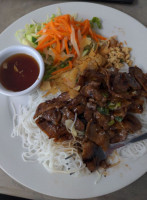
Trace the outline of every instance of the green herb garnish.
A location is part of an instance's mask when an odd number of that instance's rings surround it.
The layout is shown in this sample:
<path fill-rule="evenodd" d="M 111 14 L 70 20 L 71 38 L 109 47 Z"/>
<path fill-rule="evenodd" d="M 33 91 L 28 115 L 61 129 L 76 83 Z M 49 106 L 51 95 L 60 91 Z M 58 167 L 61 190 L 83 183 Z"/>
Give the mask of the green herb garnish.
<path fill-rule="evenodd" d="M 123 119 L 124 118 L 120 116 L 116 116 L 115 119 L 116 121 L 121 122 L 122 122 Z"/>
<path fill-rule="evenodd" d="M 69 65 L 69 61 L 70 61 L 74 58 L 71 57 L 67 59 L 66 60 L 61 62 L 57 67 L 59 68 L 57 69 L 63 68 Z"/>
<path fill-rule="evenodd" d="M 76 84 L 78 82 L 79 78 L 78 76 L 76 79 Z"/>
<path fill-rule="evenodd" d="M 95 23 L 100 30 L 102 27 L 102 25 L 100 19 L 97 17 L 93 17 L 92 20 L 90 20 L 91 27 L 94 28 L 94 25 Z"/>
<path fill-rule="evenodd" d="M 51 20 L 55 20 L 54 19 L 56 16 L 57 15 L 53 14 L 52 13 Z"/>
<path fill-rule="evenodd" d="M 86 56 L 87 54 L 88 56 L 89 50 L 84 50 L 82 54 L 82 57 Z"/>
<path fill-rule="evenodd" d="M 69 65 L 68 62 L 64 62 L 66 63 L 62 63 L 58 66 L 61 68 L 63 68 Z"/>
<path fill-rule="evenodd" d="M 112 126 L 115 122 L 116 121 L 112 120 L 107 124 L 110 126 Z"/>
<path fill-rule="evenodd" d="M 32 42 L 38 45 L 37 38 L 33 37 L 32 38 Z"/>
<path fill-rule="evenodd" d="M 57 70 L 57 68 L 52 66 L 51 65 L 49 69 L 49 65 L 47 71 L 46 69 L 44 74 L 43 81 L 44 81 L 48 80 L 52 75 L 53 72 Z"/>
<path fill-rule="evenodd" d="M 124 63 L 124 59 L 121 58 L 120 61 L 120 63 Z"/>
<path fill-rule="evenodd" d="M 108 108 L 111 110 L 115 110 L 121 107 L 121 102 L 117 102 L 117 103 L 110 102 L 109 104 L 108 102 Z"/>
<path fill-rule="evenodd" d="M 109 115 L 109 109 L 105 107 L 98 107 L 97 109 L 99 113 L 103 114 L 104 115 Z"/>
<path fill-rule="evenodd" d="M 92 47 L 92 45 L 86 45 L 83 50 L 82 56 L 84 56 L 88 55 Z"/>
<path fill-rule="evenodd" d="M 101 94 L 103 95 L 103 96 L 107 98 L 109 97 L 109 94 L 106 92 L 105 92 Z"/>

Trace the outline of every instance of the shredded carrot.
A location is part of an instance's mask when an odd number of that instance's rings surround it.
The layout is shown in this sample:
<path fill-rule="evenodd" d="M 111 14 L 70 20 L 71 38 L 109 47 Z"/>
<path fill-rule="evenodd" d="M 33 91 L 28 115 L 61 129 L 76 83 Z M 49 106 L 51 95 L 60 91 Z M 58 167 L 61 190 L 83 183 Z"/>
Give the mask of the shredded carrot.
<path fill-rule="evenodd" d="M 59 54 L 58 53 L 56 49 L 55 48 L 51 48 L 51 49 L 55 56 L 55 62 L 59 61 L 63 61 L 67 58 L 65 57 L 63 57 Z"/>
<path fill-rule="evenodd" d="M 81 33 L 84 34 L 85 34 L 86 31 L 87 33 L 89 26 L 90 28 L 90 25 L 89 20 L 85 20 L 84 28 L 83 29 Z"/>
<path fill-rule="evenodd" d="M 68 67 L 65 67 L 55 71 L 55 72 L 52 73 L 52 75 L 54 75 L 58 73 L 67 71 L 68 70 L 72 68 L 70 66 L 66 66 Z"/>
<path fill-rule="evenodd" d="M 74 54 L 74 57 L 72 61 L 69 61 L 69 66 L 66 67 L 58 70 L 52 73 L 53 75 L 58 73 L 63 72 L 69 69 L 72 69 L 73 65 L 73 62 L 76 57 L 79 56 L 80 44 L 80 42 L 78 36 L 78 32 L 82 33 L 80 38 L 83 38 L 89 35 L 96 41 L 102 40 L 106 40 L 106 38 L 98 34 L 92 30 L 90 25 L 90 21 L 87 19 L 83 21 L 76 21 L 73 16 L 72 18 L 69 14 L 65 14 L 67 15 L 58 16 L 49 22 L 45 24 L 44 23 L 44 28 L 40 30 L 37 34 L 37 36 L 38 34 L 40 39 L 36 48 L 36 49 L 42 51 L 46 47 L 51 49 L 55 56 L 54 60 L 54 64 L 64 60 L 65 59 L 61 54 L 63 50 L 66 50 L 66 54 Z M 72 48 L 69 48 L 68 44 L 70 44 Z M 40 36 L 41 37 L 43 38 L 41 40 Z"/>
<path fill-rule="evenodd" d="M 51 39 L 49 35 L 43 35 L 44 38 L 39 41 L 38 42 L 39 45 L 41 45 L 49 39 Z"/>
<path fill-rule="evenodd" d="M 38 50 L 43 49 L 47 47 L 52 45 L 52 44 L 56 43 L 56 40 L 53 40 L 49 42 L 44 44 L 45 45 L 39 45 L 35 48 Z"/>
<path fill-rule="evenodd" d="M 61 45 L 59 40 L 60 39 L 56 38 L 57 45 L 56 46 L 57 51 L 60 55 L 60 49 Z"/>
<path fill-rule="evenodd" d="M 69 50 L 68 46 L 67 39 L 64 39 L 65 47 L 67 55 L 68 53 L 69 55 Z"/>
<path fill-rule="evenodd" d="M 97 38 L 102 40 L 106 40 L 107 38 L 97 34 L 95 34 Z"/>
<path fill-rule="evenodd" d="M 72 68 L 72 63 L 73 62 L 69 61 L 69 66 L 71 70 Z"/>

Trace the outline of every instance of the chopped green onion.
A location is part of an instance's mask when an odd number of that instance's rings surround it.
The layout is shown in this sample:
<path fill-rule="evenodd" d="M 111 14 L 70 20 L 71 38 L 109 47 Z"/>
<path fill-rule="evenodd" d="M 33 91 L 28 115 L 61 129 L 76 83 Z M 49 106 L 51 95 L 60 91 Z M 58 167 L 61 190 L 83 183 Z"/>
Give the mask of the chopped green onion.
<path fill-rule="evenodd" d="M 84 50 L 91 50 L 92 46 L 91 43 L 90 45 L 86 45 L 84 48 Z"/>
<path fill-rule="evenodd" d="M 109 109 L 105 107 L 98 107 L 97 109 L 99 113 L 103 114 L 104 115 L 109 115 Z"/>
<path fill-rule="evenodd" d="M 48 67 L 45 71 L 43 79 L 45 81 L 49 79 L 52 75 L 51 75 L 55 70 L 56 72 L 57 68 L 52 66 L 48 66 Z"/>
<path fill-rule="evenodd" d="M 93 43 L 93 47 L 92 47 L 94 50 L 95 52 L 98 48 L 99 44 L 95 42 Z"/>
<path fill-rule="evenodd" d="M 108 108 L 111 110 L 115 110 L 121 107 L 121 102 L 117 102 L 117 103 L 110 102 L 108 105 Z"/>
<path fill-rule="evenodd" d="M 122 122 L 123 119 L 124 118 L 120 116 L 116 116 L 115 119 L 116 121 L 121 122 Z"/>
<path fill-rule="evenodd" d="M 95 22 L 97 26 L 100 30 L 102 27 L 102 25 L 100 19 L 97 17 L 93 17 L 92 20 L 90 20 L 91 27 L 94 28 L 94 27 Z"/>
<path fill-rule="evenodd" d="M 112 120 L 107 124 L 110 126 L 112 126 L 115 122 L 116 121 Z"/>
<path fill-rule="evenodd" d="M 92 45 L 86 45 L 83 50 L 82 56 L 84 56 L 88 55 L 92 47 Z"/>
<path fill-rule="evenodd" d="M 76 84 L 78 82 L 79 78 L 78 76 L 76 79 Z"/>
<path fill-rule="evenodd" d="M 52 20 L 57 16 L 55 14 L 52 14 L 51 18 Z"/>
<path fill-rule="evenodd" d="M 82 54 L 82 57 L 86 56 L 89 52 L 89 50 L 84 50 Z"/>
<path fill-rule="evenodd" d="M 64 67 L 68 66 L 68 63 L 64 62 L 66 63 L 62 63 L 60 64 L 60 68 L 64 68 Z"/>
<path fill-rule="evenodd" d="M 124 59 L 121 58 L 120 61 L 120 63 L 124 63 Z"/>
<path fill-rule="evenodd" d="M 48 70 L 47 73 L 46 71 L 43 78 L 43 82 L 44 81 L 48 80 L 51 76 L 51 74 Z"/>
<path fill-rule="evenodd" d="M 116 107 L 119 108 L 117 107 L 121 107 L 121 102 L 117 102 L 119 103 L 116 103 Z"/>
<path fill-rule="evenodd" d="M 38 45 L 37 38 L 33 37 L 32 38 L 32 42 Z"/>
<path fill-rule="evenodd" d="M 101 94 L 103 95 L 103 96 L 107 98 L 108 96 L 109 98 L 109 94 L 106 92 Z"/>
<path fill-rule="evenodd" d="M 69 65 L 69 61 L 70 61 L 74 58 L 71 57 L 69 58 L 64 61 L 62 61 L 60 65 L 58 65 L 59 68 L 63 68 Z"/>

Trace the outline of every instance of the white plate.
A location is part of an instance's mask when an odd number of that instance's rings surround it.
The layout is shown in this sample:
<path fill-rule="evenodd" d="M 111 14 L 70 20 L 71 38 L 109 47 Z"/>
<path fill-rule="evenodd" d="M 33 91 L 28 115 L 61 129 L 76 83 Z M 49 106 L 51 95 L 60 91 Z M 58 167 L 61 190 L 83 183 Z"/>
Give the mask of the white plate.
<path fill-rule="evenodd" d="M 123 163 L 122 163 L 121 167 L 115 167 L 107 177 L 103 177 L 101 181 L 97 184 L 94 183 L 96 179 L 95 174 L 78 178 L 67 175 L 59 174 L 50 174 L 45 170 L 41 164 L 35 163 L 29 163 L 23 162 L 21 155 L 23 151 L 21 144 L 21 138 L 16 138 L 12 139 L 10 135 L 12 130 L 12 114 L 10 108 L 10 101 L 15 101 L 15 105 L 18 105 L 25 101 L 26 97 L 10 98 L 0 95 L 0 103 L 1 107 L 0 114 L 0 164 L 2 169 L 14 179 L 25 186 L 31 189 L 44 194 L 56 197 L 67 198 L 87 198 L 104 195 L 117 190 L 126 186 L 134 181 L 144 174 L 147 170 L 147 155 L 145 155 L 136 161 L 127 161 L 128 167 Z M 51 15 L 51 14 L 56 12 L 58 6 L 60 7 L 63 13 L 71 13 L 69 14 L 79 13 L 79 17 L 91 19 L 94 15 L 100 17 L 103 21 L 103 29 L 99 32 L 107 37 L 114 35 L 118 35 L 118 39 L 122 41 L 126 40 L 129 47 L 130 45 L 133 49 L 132 53 L 135 58 L 135 63 L 139 66 L 145 69 L 147 62 L 147 31 L 145 27 L 133 18 L 121 12 L 111 8 L 96 4 L 88 3 L 79 3 L 77 2 L 73 3 L 69 3 L 57 4 L 39 9 L 28 14 L 18 20 L 7 28 L 0 36 L 0 50 L 11 45 L 18 44 L 18 42 L 14 35 L 17 30 L 23 28 L 27 23 L 31 23 L 31 19 L 42 22 L 46 19 L 47 14 Z"/>

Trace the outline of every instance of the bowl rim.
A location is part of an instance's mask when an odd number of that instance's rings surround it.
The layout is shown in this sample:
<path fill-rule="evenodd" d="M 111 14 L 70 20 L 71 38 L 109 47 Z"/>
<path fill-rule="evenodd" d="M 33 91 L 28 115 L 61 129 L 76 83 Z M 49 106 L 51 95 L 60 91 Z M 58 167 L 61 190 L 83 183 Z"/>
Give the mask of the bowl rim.
<path fill-rule="evenodd" d="M 0 93 L 7 96 L 18 96 L 26 94 L 30 92 L 36 88 L 41 82 L 44 74 L 45 68 L 43 59 L 41 55 L 37 50 L 32 47 L 24 45 L 13 45 L 6 48 L 1 51 L 0 52 L 0 65 L 1 65 L 3 61 L 12 56 L 16 54 L 25 54 L 30 56 L 34 58 L 37 62 L 39 66 L 39 73 L 38 77 L 34 83 L 29 87 L 24 90 L 15 92 L 7 89 L 0 83 Z"/>

